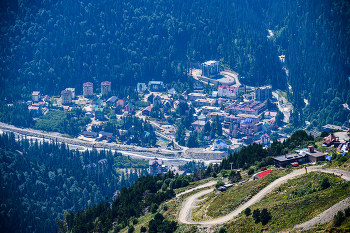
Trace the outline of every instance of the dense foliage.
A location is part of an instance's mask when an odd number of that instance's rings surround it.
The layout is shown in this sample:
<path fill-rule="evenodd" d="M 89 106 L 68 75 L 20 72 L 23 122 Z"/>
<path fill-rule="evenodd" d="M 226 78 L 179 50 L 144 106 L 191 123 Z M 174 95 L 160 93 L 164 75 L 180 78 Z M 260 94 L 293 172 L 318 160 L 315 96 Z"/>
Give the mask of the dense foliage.
<path fill-rule="evenodd" d="M 6 85 L 7 93 L 14 97 L 24 91 L 28 94 L 35 88 L 49 94 L 58 94 L 64 87 L 72 86 L 81 91 L 81 84 L 86 81 L 91 81 L 98 85 L 100 81 L 111 80 L 114 87 L 118 84 L 134 84 L 138 81 L 146 81 L 154 78 L 166 81 L 176 80 L 183 75 L 189 61 L 202 61 L 214 58 L 222 60 L 250 80 L 255 82 L 258 76 L 261 84 L 267 82 L 280 83 L 283 88 L 283 75 L 276 48 L 266 38 L 267 32 L 265 26 L 261 23 L 262 15 L 253 6 L 257 3 L 236 1 L 232 3 L 227 1 L 216 2 L 206 1 L 181 1 L 175 0 L 166 3 L 157 1 L 98 1 L 90 0 L 79 3 L 75 1 L 61 2 L 60 1 L 7 3 L 2 9 L 2 20 L 3 36 L 1 53 L 5 63 L 1 71 L 3 79 L 1 84 Z M 15 81 L 14 86 L 10 81 Z"/>
<path fill-rule="evenodd" d="M 87 208 L 99 203 L 107 197 L 112 198 L 115 192 L 134 183 L 139 177 L 147 174 L 147 163 L 142 160 L 132 160 L 120 154 L 109 151 L 99 151 L 94 150 L 82 152 L 68 149 L 66 145 L 53 142 L 46 142 L 42 143 L 25 139 L 16 141 L 14 134 L 7 135 L 3 133 L 0 137 L 0 168 L 1 172 L 0 181 L 0 194 L 1 212 L 0 224 L 3 232 L 53 232 L 58 226 L 55 220 L 64 219 L 63 213 Z M 117 172 L 117 168 L 123 168 L 127 166 L 137 168 L 125 174 Z"/>
<path fill-rule="evenodd" d="M 206 168 L 204 164 L 204 162 L 201 162 L 191 161 L 183 165 L 181 165 L 180 164 L 179 169 L 185 171 L 187 173 L 192 173 L 192 174 L 197 172 L 200 168 L 203 169 L 205 169 Z"/>
<path fill-rule="evenodd" d="M 138 179 L 135 184 L 128 188 L 125 187 L 121 189 L 119 194 L 114 198 L 113 203 L 103 202 L 84 211 L 83 210 L 79 211 L 74 215 L 73 213 L 66 213 L 65 220 L 60 223 L 60 231 L 65 232 L 71 230 L 74 232 L 97 232 L 95 231 L 107 232 L 114 229 L 115 233 L 127 226 L 136 219 L 145 213 L 150 211 L 153 213 L 157 212 L 158 207 L 160 203 L 175 196 L 173 189 L 187 186 L 192 179 L 191 176 L 176 176 L 171 172 L 164 174 L 159 174 L 156 176 L 145 176 Z M 159 232 L 158 229 L 162 232 L 173 232 L 177 226 L 176 222 L 170 221 L 159 216 L 159 214 L 156 214 L 154 219 L 149 222 L 149 232 Z"/>
<path fill-rule="evenodd" d="M 310 135 L 309 135 L 304 131 L 296 131 L 293 135 L 282 143 L 277 141 L 275 141 L 265 150 L 261 144 L 253 144 L 243 148 L 240 152 L 235 152 L 227 157 L 229 158 L 223 159 L 220 165 L 220 169 L 230 169 L 230 163 L 234 163 L 232 165 L 233 168 L 243 168 L 245 169 L 252 165 L 257 165 L 259 168 L 273 163 L 271 157 L 286 154 L 291 151 L 297 147 L 305 148 L 310 144 L 314 145 L 314 138 Z"/>
<path fill-rule="evenodd" d="M 8 105 L 2 101 L 0 101 L 0 121 L 6 123 L 11 124 L 17 126 L 27 127 L 32 126 L 33 122 L 32 114 L 29 112 L 27 104 L 20 104 L 15 102 L 13 105 Z"/>
<path fill-rule="evenodd" d="M 72 136 L 76 136 L 83 131 L 85 127 L 91 120 L 89 117 L 85 116 L 85 112 L 84 112 L 79 108 L 73 108 L 72 111 L 67 112 L 62 110 L 51 110 L 47 112 L 47 114 L 42 116 L 35 122 L 34 129 L 57 132 L 64 134 L 67 134 Z"/>

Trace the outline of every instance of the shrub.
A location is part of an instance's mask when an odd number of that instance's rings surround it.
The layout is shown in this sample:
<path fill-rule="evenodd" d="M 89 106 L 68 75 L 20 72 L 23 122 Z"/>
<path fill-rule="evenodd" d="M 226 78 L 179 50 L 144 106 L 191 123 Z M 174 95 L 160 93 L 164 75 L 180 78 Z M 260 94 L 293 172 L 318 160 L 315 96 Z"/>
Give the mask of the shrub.
<path fill-rule="evenodd" d="M 219 233 L 226 233 L 226 228 L 225 227 L 221 227 L 219 230 Z"/>
<path fill-rule="evenodd" d="M 345 217 L 349 217 L 350 215 L 350 207 L 349 207 L 344 210 L 345 214 Z"/>
<path fill-rule="evenodd" d="M 330 183 L 328 179 L 328 177 L 324 177 L 321 182 L 321 189 L 323 190 L 328 188 L 329 186 L 330 188 Z"/>
<path fill-rule="evenodd" d="M 145 226 L 141 226 L 140 232 L 147 232 L 147 228 Z"/>
<path fill-rule="evenodd" d="M 262 225 L 266 225 L 269 221 L 271 219 L 271 215 L 270 214 L 266 208 L 265 208 L 261 211 L 260 216 L 260 220 L 262 223 Z"/>
<path fill-rule="evenodd" d="M 244 213 L 247 217 L 248 216 L 251 214 L 251 209 L 249 207 L 245 209 Z"/>
<path fill-rule="evenodd" d="M 342 211 L 338 211 L 338 212 L 334 217 L 333 226 L 335 227 L 339 227 L 341 224 L 345 219 L 344 213 Z"/>
<path fill-rule="evenodd" d="M 156 213 L 158 208 L 158 204 L 154 203 L 152 203 L 150 209 L 152 213 Z"/>
<path fill-rule="evenodd" d="M 223 168 L 220 172 L 224 178 L 225 177 L 227 176 L 227 171 L 224 169 Z"/>
<path fill-rule="evenodd" d="M 251 175 L 254 174 L 254 169 L 252 168 L 250 168 L 247 173 L 249 174 L 247 175 Z"/>
<path fill-rule="evenodd" d="M 255 221 L 255 223 L 259 223 L 260 221 L 260 210 L 259 209 L 255 209 L 253 212 L 253 215 L 252 216 Z"/>
<path fill-rule="evenodd" d="M 218 181 L 216 185 L 215 184 L 216 189 L 220 187 L 221 186 L 225 185 L 226 184 L 222 181 Z"/>
<path fill-rule="evenodd" d="M 128 233 L 133 233 L 135 231 L 134 226 L 130 226 L 128 230 Z"/>

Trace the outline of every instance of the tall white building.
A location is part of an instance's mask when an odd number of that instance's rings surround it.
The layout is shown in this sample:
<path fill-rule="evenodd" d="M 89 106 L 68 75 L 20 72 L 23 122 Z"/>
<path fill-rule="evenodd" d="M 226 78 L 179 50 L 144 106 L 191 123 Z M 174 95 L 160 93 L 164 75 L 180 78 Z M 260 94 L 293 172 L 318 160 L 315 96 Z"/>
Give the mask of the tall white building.
<path fill-rule="evenodd" d="M 71 104 L 72 102 L 72 92 L 69 90 L 63 90 L 61 93 L 61 97 L 62 105 Z"/>
<path fill-rule="evenodd" d="M 105 82 L 101 82 L 101 92 L 102 96 L 104 94 L 108 94 L 106 93 L 111 92 L 111 82 L 107 81 L 103 81 Z"/>
<path fill-rule="evenodd" d="M 89 82 L 87 82 L 83 84 L 83 96 L 86 97 L 93 96 L 93 83 Z"/>
<path fill-rule="evenodd" d="M 218 74 L 220 71 L 220 65 L 218 61 L 215 61 L 211 60 L 213 61 L 208 61 L 201 64 L 202 74 L 202 76 L 208 76 Z"/>

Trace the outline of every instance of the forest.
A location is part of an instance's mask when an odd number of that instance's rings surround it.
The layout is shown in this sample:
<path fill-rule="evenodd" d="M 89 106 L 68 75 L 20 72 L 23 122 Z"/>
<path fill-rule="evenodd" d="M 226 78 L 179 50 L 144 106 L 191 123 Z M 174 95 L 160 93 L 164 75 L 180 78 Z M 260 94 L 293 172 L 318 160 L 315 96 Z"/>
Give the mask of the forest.
<path fill-rule="evenodd" d="M 148 162 L 144 160 L 134 160 L 120 154 L 109 151 L 85 150 L 87 151 L 70 150 L 67 145 L 58 143 L 54 141 L 48 142 L 39 142 L 28 139 L 16 140 L 15 134 L 0 134 L 0 169 L 1 173 L 0 180 L 0 193 L 1 212 L 0 224 L 3 232 L 54 232 L 58 227 L 57 220 L 65 219 L 64 212 L 75 212 L 81 209 L 86 209 L 95 205 L 106 199 L 112 200 L 115 193 L 129 187 L 140 177 L 147 175 Z"/>
<path fill-rule="evenodd" d="M 240 173 L 233 170 L 229 173 L 230 167 L 230 162 L 233 162 L 234 168 L 240 168 L 247 169 L 252 165 L 256 165 L 256 170 L 260 170 L 261 167 L 272 164 L 271 155 L 279 155 L 279 153 L 285 153 L 293 149 L 295 145 L 301 145 L 303 146 L 314 143 L 314 138 L 303 131 L 297 131 L 287 140 L 283 143 L 275 141 L 268 149 L 264 149 L 261 145 L 255 143 L 246 147 L 239 152 L 232 154 L 220 164 L 210 164 L 206 169 L 202 163 L 197 163 L 192 161 L 180 168 L 193 173 L 192 175 L 180 176 L 176 176 L 171 172 L 164 174 L 159 174 L 153 177 L 149 176 L 139 178 L 130 188 L 122 188 L 120 193 L 113 201 L 111 205 L 106 202 L 102 202 L 95 206 L 86 210 L 81 210 L 76 213 L 65 213 L 65 219 L 60 224 L 60 232 L 66 232 L 70 230 L 73 232 L 84 232 L 95 231 L 107 232 L 111 230 L 118 232 L 128 226 L 128 229 L 133 229 L 133 222 L 137 222 L 137 218 L 148 212 L 157 213 L 153 220 L 149 221 L 148 232 L 173 232 L 177 223 L 168 222 L 166 227 L 162 221 L 169 221 L 159 216 L 159 205 L 164 201 L 173 197 L 174 193 L 173 189 L 188 186 L 189 182 L 201 180 L 210 177 L 216 177 L 219 172 L 224 176 L 228 176 L 232 182 L 238 182 L 241 178 Z M 158 231 L 155 222 L 159 222 Z M 68 229 L 64 226 L 68 225 Z"/>
<path fill-rule="evenodd" d="M 349 116 L 349 111 L 340 105 L 346 103 L 350 104 L 350 58 L 349 54 L 350 32 L 349 28 L 350 6 L 348 1 L 340 0 L 304 1 L 275 1 L 271 0 L 223 1 L 187 1 L 173 0 L 166 2 L 159 0 L 154 1 L 90 0 L 80 1 L 31 1 L 2 1 L 0 10 L 1 24 L 0 56 L 2 61 L 0 68 L 1 101 L 11 101 L 29 97 L 32 90 L 38 90 L 45 94 L 56 95 L 67 87 L 75 87 L 79 95 L 82 91 L 82 83 L 89 81 L 98 86 L 101 81 L 112 81 L 112 89 L 152 80 L 161 80 L 167 83 L 182 79 L 190 65 L 212 59 L 220 60 L 222 66 L 238 71 L 242 83 L 255 86 L 259 85 L 270 84 L 276 89 L 286 90 L 290 84 L 289 98 L 293 102 L 296 115 L 295 125 L 302 125 L 306 119 L 312 123 L 311 127 L 319 127 L 326 123 L 343 124 Z M 285 63 L 281 63 L 277 57 L 285 54 Z"/>

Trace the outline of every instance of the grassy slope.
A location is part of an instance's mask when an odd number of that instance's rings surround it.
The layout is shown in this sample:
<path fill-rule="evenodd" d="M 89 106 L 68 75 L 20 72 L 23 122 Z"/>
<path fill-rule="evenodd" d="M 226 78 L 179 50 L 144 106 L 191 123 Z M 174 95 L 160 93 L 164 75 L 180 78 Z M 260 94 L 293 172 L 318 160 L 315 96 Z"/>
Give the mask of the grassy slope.
<path fill-rule="evenodd" d="M 177 217 L 182 205 L 182 202 L 188 197 L 194 194 L 203 190 L 212 188 L 213 187 L 209 187 L 207 188 L 199 189 L 189 193 L 183 195 L 177 198 L 174 198 L 163 203 L 159 206 L 158 211 L 170 220 L 177 220 Z M 138 223 L 134 225 L 135 229 L 135 232 L 140 232 L 141 226 L 145 226 L 148 230 L 148 225 L 151 220 L 153 219 L 155 214 L 149 213 L 145 214 L 147 215 L 142 216 L 138 219 Z M 210 178 L 195 182 L 191 182 L 189 186 L 180 188 L 174 190 L 175 193 L 179 193 L 184 191 L 198 186 L 208 182 L 214 179 L 215 178 Z M 192 228 L 189 226 L 183 225 L 179 225 L 177 232 L 183 232 L 188 230 Z M 120 232 L 125 233 L 123 232 L 128 232 L 128 227 L 127 227 L 120 231 Z M 169 208 L 166 212 L 163 208 L 165 204 Z"/>
<path fill-rule="evenodd" d="M 212 219 L 220 217 L 225 215 L 231 212 L 244 202 L 248 200 L 262 189 L 275 180 L 287 174 L 287 171 L 272 171 L 269 175 L 261 179 L 249 182 L 243 185 L 238 186 L 234 186 L 228 190 L 224 192 L 217 194 L 213 193 L 206 195 L 206 199 L 203 200 L 201 205 L 193 211 L 193 217 L 194 221 L 203 221 Z"/>
<path fill-rule="evenodd" d="M 252 232 L 264 230 L 268 232 L 277 232 L 289 230 L 295 225 L 309 220 L 346 197 L 350 196 L 349 182 L 341 181 L 338 177 L 331 174 L 326 174 L 317 172 L 314 172 L 303 175 L 302 177 L 291 180 L 272 193 L 271 193 L 261 201 L 251 207 L 252 211 L 257 208 L 262 209 L 266 207 L 273 217 L 268 224 L 264 226 L 260 223 L 256 224 L 251 216 L 240 215 L 240 218 L 236 221 L 231 222 L 227 224 L 228 232 Z M 331 183 L 331 187 L 318 191 L 321 181 L 323 177 L 328 177 Z M 305 191 L 304 195 L 300 195 L 302 189 Z M 298 193 L 294 191 L 298 189 Z"/>

